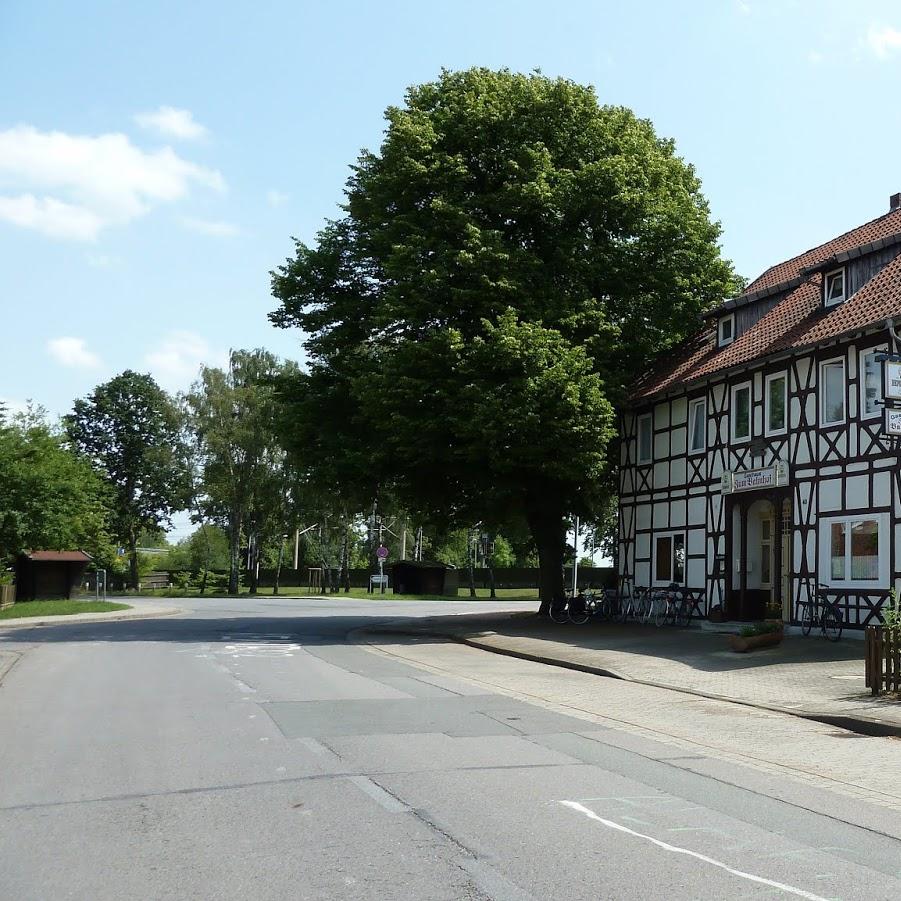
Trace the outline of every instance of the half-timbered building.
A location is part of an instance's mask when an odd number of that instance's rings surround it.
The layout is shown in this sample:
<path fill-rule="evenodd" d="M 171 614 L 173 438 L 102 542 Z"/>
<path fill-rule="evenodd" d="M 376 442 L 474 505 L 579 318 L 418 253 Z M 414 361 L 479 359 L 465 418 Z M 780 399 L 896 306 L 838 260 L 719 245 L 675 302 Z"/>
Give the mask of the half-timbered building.
<path fill-rule="evenodd" d="M 727 619 L 749 620 L 772 614 L 797 623 L 801 604 L 819 582 L 838 595 L 846 626 L 861 628 L 873 619 L 893 585 L 901 588 L 901 483 L 898 445 L 885 432 L 882 353 L 899 350 L 892 318 L 901 316 L 901 195 L 894 195 L 887 214 L 765 271 L 742 292 L 708 314 L 700 331 L 656 364 L 637 388 L 622 423 L 620 503 L 619 572 L 624 584 L 653 587 L 676 583 L 703 591 L 705 613 L 719 605 Z"/>

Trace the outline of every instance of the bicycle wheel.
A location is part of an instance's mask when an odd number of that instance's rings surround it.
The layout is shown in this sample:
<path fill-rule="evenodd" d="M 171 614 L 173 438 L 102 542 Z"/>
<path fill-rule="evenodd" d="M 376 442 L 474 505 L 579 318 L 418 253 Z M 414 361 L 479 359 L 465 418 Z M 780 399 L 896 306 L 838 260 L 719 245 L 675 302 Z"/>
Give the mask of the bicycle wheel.
<path fill-rule="evenodd" d="M 568 606 L 569 620 L 575 624 L 580 625 L 586 623 L 589 617 L 589 606 L 584 598 L 577 597 L 570 602 Z"/>
<path fill-rule="evenodd" d="M 684 628 L 689 626 L 691 617 L 691 609 L 690 602 L 684 598 L 677 608 L 677 623 L 680 627 Z"/>
<path fill-rule="evenodd" d="M 824 610 L 822 622 L 823 635 L 830 641 L 835 642 L 839 640 L 841 636 L 843 627 L 841 617 L 838 611 L 832 605 L 828 605 Z"/>
<path fill-rule="evenodd" d="M 565 599 L 552 601 L 550 608 L 549 614 L 552 621 L 558 624 L 562 624 L 569 621 L 569 615 L 567 609 L 567 603 Z"/>
<path fill-rule="evenodd" d="M 804 610 L 801 619 L 801 624 L 802 634 L 805 636 L 809 636 L 813 622 L 813 613 L 812 608 L 813 606 L 811 602 L 807 602 L 803 604 Z"/>
<path fill-rule="evenodd" d="M 667 609 L 668 605 L 666 601 L 661 599 L 657 599 L 651 602 L 654 606 L 654 621 L 656 626 L 659 627 L 665 622 L 667 614 Z"/>

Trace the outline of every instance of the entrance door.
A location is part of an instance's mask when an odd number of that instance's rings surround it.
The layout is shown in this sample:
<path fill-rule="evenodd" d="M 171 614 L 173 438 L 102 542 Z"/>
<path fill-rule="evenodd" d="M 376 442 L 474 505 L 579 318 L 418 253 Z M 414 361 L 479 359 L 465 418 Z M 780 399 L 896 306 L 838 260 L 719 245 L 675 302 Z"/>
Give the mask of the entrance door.
<path fill-rule="evenodd" d="M 782 527 L 782 538 L 781 542 L 782 552 L 781 572 L 782 576 L 782 619 L 786 622 L 791 622 L 792 606 L 791 590 L 792 582 L 792 519 L 791 502 L 787 499 L 783 504 Z"/>

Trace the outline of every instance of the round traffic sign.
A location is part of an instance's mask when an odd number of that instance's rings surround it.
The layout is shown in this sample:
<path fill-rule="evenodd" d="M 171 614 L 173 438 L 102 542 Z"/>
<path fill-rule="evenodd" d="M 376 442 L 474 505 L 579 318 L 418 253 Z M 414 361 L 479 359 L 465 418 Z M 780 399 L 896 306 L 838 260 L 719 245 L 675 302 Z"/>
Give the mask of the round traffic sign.
<path fill-rule="evenodd" d="M 383 560 L 387 558 L 389 553 L 387 548 L 382 545 L 377 550 L 376 554 L 378 558 Z"/>

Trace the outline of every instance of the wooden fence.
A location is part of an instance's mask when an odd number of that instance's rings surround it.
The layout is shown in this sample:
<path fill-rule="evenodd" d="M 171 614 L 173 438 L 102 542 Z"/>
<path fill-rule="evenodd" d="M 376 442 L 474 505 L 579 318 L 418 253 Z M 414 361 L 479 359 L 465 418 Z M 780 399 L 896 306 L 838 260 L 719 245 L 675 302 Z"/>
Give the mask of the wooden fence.
<path fill-rule="evenodd" d="M 866 684 L 874 696 L 886 691 L 901 691 L 901 632 L 897 630 L 887 630 L 881 626 L 868 626 L 865 635 L 865 659 Z"/>
<path fill-rule="evenodd" d="M 13 584 L 0 585 L 0 609 L 1 609 L 11 606 L 15 603 L 16 595 L 16 586 Z"/>

